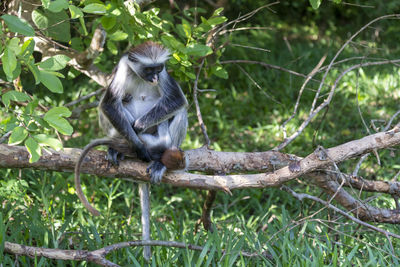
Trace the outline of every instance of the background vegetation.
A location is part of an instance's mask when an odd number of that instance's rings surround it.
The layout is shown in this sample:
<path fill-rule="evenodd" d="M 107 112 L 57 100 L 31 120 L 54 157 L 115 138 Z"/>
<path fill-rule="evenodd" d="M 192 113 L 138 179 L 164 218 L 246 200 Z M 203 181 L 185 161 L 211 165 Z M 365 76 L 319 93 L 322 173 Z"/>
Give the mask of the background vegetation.
<path fill-rule="evenodd" d="M 318 9 L 313 9 L 308 1 L 286 1 L 261 10 L 245 21 L 231 25 L 210 47 L 207 38 L 212 28 L 235 19 L 262 6 L 265 1 L 217 1 L 223 10 L 206 1 L 171 1 L 172 5 L 159 0 L 137 12 L 133 20 L 120 1 L 68 1 L 58 0 L 51 2 L 43 0 L 43 5 L 32 14 L 31 28 L 66 46 L 82 52 L 88 47 L 95 28 L 100 22 L 108 34 L 104 51 L 95 59 L 96 66 L 109 74 L 129 44 L 135 45 L 149 39 L 161 41 L 174 52 L 168 67 L 191 101 L 196 70 L 203 57 L 208 56 L 199 80 L 200 90 L 198 99 L 213 149 L 227 151 L 266 151 L 278 145 L 283 139 L 281 125 L 291 115 L 304 78 L 253 64 L 223 64 L 228 60 L 257 60 L 308 75 L 325 54 L 329 61 L 349 37 L 369 21 L 382 15 L 400 12 L 397 1 L 357 1 L 337 3 L 324 0 Z M 234 191 L 232 196 L 219 192 L 212 215 L 217 230 L 213 233 L 194 230 L 201 211 L 206 192 L 175 188 L 163 184 L 151 187 L 152 239 L 175 240 L 207 246 L 209 253 L 195 252 L 183 249 L 153 248 L 152 266 L 306 266 L 343 265 L 386 266 L 399 265 L 400 245 L 398 240 L 389 241 L 385 236 L 367 230 L 312 202 L 301 203 L 283 191 L 276 189 Z M 11 169 L 0 169 L 0 199 L 1 203 L 0 240 L 40 247 L 93 250 L 117 242 L 140 239 L 140 213 L 137 186 L 126 181 L 90 176 L 83 176 L 85 192 L 105 217 L 91 218 L 75 194 L 72 174 L 66 173 Z M 35 161 L 43 148 L 82 147 L 92 139 L 101 136 L 95 108 L 84 110 L 78 117 L 67 119 L 76 106 L 65 108 L 65 104 L 99 89 L 99 85 L 66 64 L 69 58 L 56 59 L 60 65 L 43 61 L 40 53 L 34 52 L 29 40 L 10 35 L 16 25 L 23 28 L 16 32 L 28 36 L 34 36 L 29 28 L 18 25 L 8 17 L 4 5 L 0 47 L 2 53 L 0 119 L 0 137 L 13 130 L 8 143 L 26 145 Z M 319 145 L 331 147 L 376 131 L 369 122 L 375 120 L 378 129 L 399 109 L 399 69 L 396 64 L 358 69 L 343 78 L 329 108 L 315 119 L 298 139 L 283 151 L 301 156 L 309 154 Z M 398 19 L 379 21 L 370 27 L 348 46 L 338 60 L 358 57 L 342 64 L 330 72 L 326 82 L 332 83 L 341 71 L 368 58 L 399 59 L 400 28 Z M 391 181 L 400 167 L 397 151 L 393 149 L 380 153 L 382 165 L 372 156 L 364 163 L 363 175 Z M 36 266 L 89 266 L 84 262 L 69 262 L 4 254 L 0 245 L 0 261 L 3 265 Z M 301 100 L 297 116 L 286 126 L 289 132 L 299 126 L 308 112 L 319 84 L 310 82 Z M 144 266 L 141 247 L 115 251 L 109 259 L 123 266 Z M 182 148 L 189 149 L 200 147 L 203 141 L 194 106 L 189 104 L 189 132 Z M 291 188 L 315 195 L 321 192 L 310 186 L 306 178 L 291 182 Z M 274 258 L 244 258 L 239 250 L 254 251 L 267 250 Z M 394 208 L 395 202 L 384 194 L 370 200 L 382 207 Z M 398 232 L 398 225 L 379 225 L 389 231 Z M 85 103 L 95 102 L 99 97 L 93 97 Z M 354 167 L 355 161 L 341 167 Z"/>

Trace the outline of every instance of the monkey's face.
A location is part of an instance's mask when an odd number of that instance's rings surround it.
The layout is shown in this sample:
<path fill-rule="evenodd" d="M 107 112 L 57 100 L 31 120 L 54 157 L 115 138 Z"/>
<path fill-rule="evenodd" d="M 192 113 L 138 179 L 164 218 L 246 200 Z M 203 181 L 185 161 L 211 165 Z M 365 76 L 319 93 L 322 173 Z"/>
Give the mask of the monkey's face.
<path fill-rule="evenodd" d="M 164 67 L 164 64 L 153 64 L 151 65 L 147 65 L 143 66 L 142 71 L 140 75 L 144 80 L 152 84 L 153 85 L 157 85 L 159 81 L 159 74 L 163 71 Z"/>

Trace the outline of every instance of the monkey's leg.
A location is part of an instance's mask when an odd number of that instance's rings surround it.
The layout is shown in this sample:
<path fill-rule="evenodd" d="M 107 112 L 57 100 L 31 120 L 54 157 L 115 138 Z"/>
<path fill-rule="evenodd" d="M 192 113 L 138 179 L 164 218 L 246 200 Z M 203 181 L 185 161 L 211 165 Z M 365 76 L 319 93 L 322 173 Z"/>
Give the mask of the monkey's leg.
<path fill-rule="evenodd" d="M 169 124 L 169 134 L 171 138 L 172 143 L 171 145 L 175 147 L 179 148 L 186 136 L 187 126 L 188 128 L 187 111 L 185 110 L 180 111 L 182 112 L 177 113 Z"/>
<path fill-rule="evenodd" d="M 160 183 L 164 174 L 167 169 L 161 162 L 161 158 L 165 150 L 171 147 L 171 140 L 169 132 L 168 121 L 165 121 L 157 126 L 157 134 L 141 134 L 140 137 L 146 146 L 151 156 L 152 161 L 146 170 L 146 172 L 150 174 L 150 182 L 154 184 Z"/>
<path fill-rule="evenodd" d="M 160 183 L 164 174 L 167 169 L 160 161 L 156 160 L 157 161 L 152 161 L 145 171 L 148 173 L 150 173 L 150 181 L 152 184 L 156 184 Z"/>
<path fill-rule="evenodd" d="M 115 166 L 119 166 L 119 161 L 124 159 L 124 155 L 118 151 L 114 149 L 111 147 L 109 147 L 108 150 L 106 158 L 106 161 L 107 159 L 109 163 Z"/>
<path fill-rule="evenodd" d="M 149 194 L 150 192 L 149 187 L 151 186 L 147 183 L 139 183 L 138 187 L 139 191 L 140 200 L 142 215 L 141 214 L 142 230 L 142 240 L 147 241 L 151 240 L 150 237 L 150 198 Z M 148 262 L 151 258 L 151 247 L 149 246 L 144 246 L 143 251 L 143 255 L 144 259 Z"/>

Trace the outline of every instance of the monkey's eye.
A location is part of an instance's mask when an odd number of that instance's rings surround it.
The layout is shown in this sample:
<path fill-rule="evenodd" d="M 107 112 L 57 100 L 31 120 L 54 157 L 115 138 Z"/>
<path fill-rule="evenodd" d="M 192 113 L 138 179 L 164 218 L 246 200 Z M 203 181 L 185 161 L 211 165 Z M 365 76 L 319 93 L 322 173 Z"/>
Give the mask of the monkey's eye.
<path fill-rule="evenodd" d="M 157 66 L 155 70 L 156 70 L 156 72 L 160 73 L 163 69 L 163 65 L 159 65 L 161 66 Z"/>
<path fill-rule="evenodd" d="M 147 74 L 149 74 L 153 72 L 153 68 L 149 67 L 145 67 L 147 68 L 144 68 L 144 72 Z"/>

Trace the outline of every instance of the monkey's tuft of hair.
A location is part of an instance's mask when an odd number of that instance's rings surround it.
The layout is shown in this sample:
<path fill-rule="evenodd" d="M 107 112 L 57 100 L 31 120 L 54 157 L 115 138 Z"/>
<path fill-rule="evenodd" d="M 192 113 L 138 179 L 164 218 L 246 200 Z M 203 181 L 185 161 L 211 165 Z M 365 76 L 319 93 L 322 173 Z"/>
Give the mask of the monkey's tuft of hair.
<path fill-rule="evenodd" d="M 186 169 L 188 166 L 188 161 L 183 150 L 174 147 L 167 149 L 163 154 L 161 158 L 161 162 L 162 162 L 164 166 L 166 166 L 168 170 L 175 170 Z"/>
<path fill-rule="evenodd" d="M 142 62 L 150 63 L 149 60 L 151 60 L 151 63 L 163 63 L 168 60 L 170 54 L 168 50 L 162 45 L 158 43 L 150 41 L 147 41 L 137 46 L 133 47 L 129 50 L 129 58 L 131 61 Z"/>

